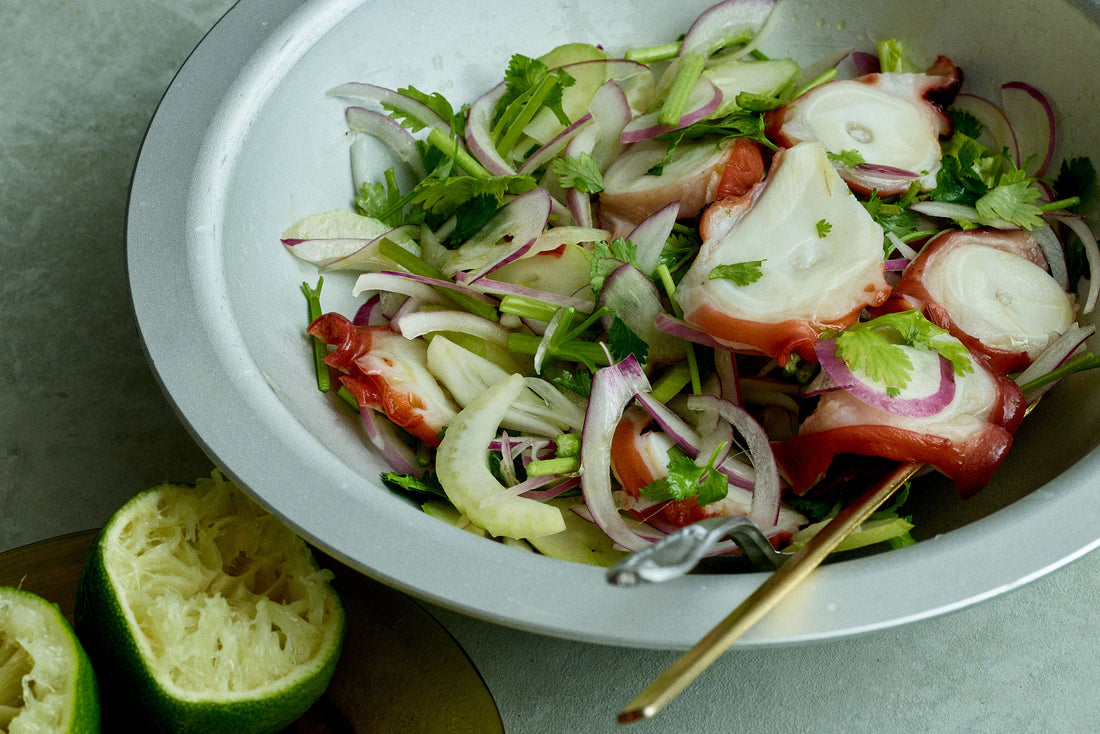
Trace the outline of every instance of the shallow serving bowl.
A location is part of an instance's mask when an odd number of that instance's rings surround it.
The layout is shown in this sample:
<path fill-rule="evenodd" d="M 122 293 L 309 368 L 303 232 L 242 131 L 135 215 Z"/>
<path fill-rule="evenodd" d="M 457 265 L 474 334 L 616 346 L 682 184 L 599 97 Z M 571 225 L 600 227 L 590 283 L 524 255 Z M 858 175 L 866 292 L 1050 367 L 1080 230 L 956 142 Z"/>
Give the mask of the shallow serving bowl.
<path fill-rule="evenodd" d="M 598 42 L 613 50 L 674 39 L 710 3 L 651 0 L 478 1 L 446 6 L 424 0 L 241 0 L 207 36 L 172 83 L 148 132 L 134 176 L 127 231 L 133 303 L 149 360 L 183 421 L 216 463 L 315 544 L 366 573 L 421 598 L 509 626 L 591 642 L 669 648 L 689 646 L 761 582 L 761 575 L 695 576 L 644 588 L 620 589 L 606 585 L 602 570 L 515 551 L 438 522 L 382 487 L 376 478 L 384 466 L 364 442 L 360 427 L 317 392 L 303 329 L 308 317 L 299 286 L 318 277 L 281 247 L 278 234 L 298 217 L 352 204 L 348 148 L 342 102 L 324 97 L 325 91 L 348 80 L 440 91 L 456 105 L 468 101 L 497 82 L 513 52 L 536 56 L 565 41 Z M 910 622 L 954 610 L 1009 590 L 1071 561 L 1100 544 L 1100 378 L 1083 374 L 1062 385 L 1029 418 L 993 484 L 972 500 L 959 501 L 950 486 L 933 481 L 919 485 L 906 510 L 914 513 L 920 542 L 903 550 L 829 564 L 738 643 L 742 645 L 793 643 L 850 635 Z M 880 37 L 905 37 L 925 53 L 947 55 L 965 70 L 968 91 L 988 92 L 1003 82 L 1021 80 L 1040 86 L 1055 99 L 1064 127 L 1061 152 L 1100 159 L 1100 96 L 1085 71 L 1100 68 L 1100 5 L 1094 3 L 912 0 L 880 2 L 788 0 L 764 51 L 808 62 L 847 46 L 870 50 Z M 324 307 L 351 313 L 350 278 L 326 277 Z"/>

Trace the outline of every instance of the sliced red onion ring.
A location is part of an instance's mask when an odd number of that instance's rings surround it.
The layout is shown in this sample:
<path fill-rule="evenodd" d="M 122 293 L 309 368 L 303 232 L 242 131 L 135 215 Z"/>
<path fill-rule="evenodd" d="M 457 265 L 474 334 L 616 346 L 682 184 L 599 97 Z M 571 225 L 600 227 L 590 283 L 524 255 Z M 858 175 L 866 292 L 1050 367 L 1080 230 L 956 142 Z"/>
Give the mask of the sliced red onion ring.
<path fill-rule="evenodd" d="M 714 413 L 727 422 L 744 438 L 755 473 L 749 517 L 765 532 L 776 526 L 779 518 L 781 489 L 779 473 L 769 439 L 760 424 L 744 409 L 716 395 L 703 394 L 689 396 L 686 403 L 690 409 Z"/>
<path fill-rule="evenodd" d="M 387 419 L 377 414 L 373 409 L 361 407 L 359 411 L 366 434 L 373 445 L 382 453 L 383 457 L 394 471 L 398 473 L 409 474 L 419 477 L 423 475 L 423 470 L 416 458 L 415 452 L 401 440 L 393 424 Z"/>
<path fill-rule="evenodd" d="M 662 431 L 666 434 L 691 458 L 696 459 L 699 455 L 703 438 L 697 431 L 672 410 L 647 393 L 636 395 L 637 402 L 655 421 Z M 754 485 L 754 472 L 752 467 L 730 457 L 716 466 L 730 481 L 735 487 L 750 488 Z"/>
<path fill-rule="evenodd" d="M 581 485 L 585 503 L 595 523 L 616 543 L 627 550 L 636 551 L 650 544 L 652 540 L 642 536 L 627 526 L 614 502 L 611 475 L 611 451 L 612 437 L 626 407 L 637 394 L 650 392 L 649 382 L 637 361 L 631 356 L 619 362 L 598 370 L 594 376 L 581 440 Z"/>
<path fill-rule="evenodd" d="M 691 93 L 686 109 L 676 125 L 663 125 L 658 122 L 659 112 L 651 112 L 635 118 L 623 128 L 620 139 L 623 144 L 635 143 L 654 138 L 662 134 L 682 128 L 704 120 L 721 105 L 723 98 L 722 91 L 706 77 L 700 77 Z"/>
<path fill-rule="evenodd" d="M 505 84 L 502 82 L 474 102 L 469 110 L 465 134 L 467 144 L 472 155 L 493 175 L 506 175 L 515 174 L 516 170 L 497 151 L 492 139 L 492 120 L 496 105 L 505 92 Z"/>
<path fill-rule="evenodd" d="M 1063 290 L 1069 291 L 1070 287 L 1064 247 L 1057 235 L 1047 223 L 1042 226 L 1034 228 L 1031 233 L 1039 246 L 1047 263 L 1051 276 Z"/>
<path fill-rule="evenodd" d="M 432 127 L 450 133 L 450 122 L 420 101 L 394 90 L 376 85 L 356 82 L 351 82 L 340 85 L 328 91 L 325 96 L 366 101 L 371 101 L 391 107 L 405 116 L 414 120 L 424 127 Z"/>
<path fill-rule="evenodd" d="M 688 324 L 682 320 L 665 314 L 657 315 L 655 324 L 658 329 L 673 336 L 706 346 L 721 349 L 729 349 L 730 346 L 719 342 L 707 333 Z M 747 347 L 751 351 L 755 351 Z"/>
<path fill-rule="evenodd" d="M 853 51 L 851 56 L 857 76 L 861 76 L 874 73 L 879 73 L 881 70 L 881 64 L 879 59 L 876 54 L 860 51 Z"/>
<path fill-rule="evenodd" d="M 360 107 L 350 107 L 345 110 L 345 118 L 351 130 L 371 135 L 382 141 L 400 157 L 412 170 L 418 178 L 424 178 L 427 174 L 414 137 L 398 123 L 386 114 Z"/>
<path fill-rule="evenodd" d="M 1057 126 L 1053 104 L 1049 97 L 1037 88 L 1023 82 L 1011 82 L 1001 86 L 1001 91 L 1005 114 L 1009 121 L 1015 137 L 1015 153 L 1017 166 L 1025 169 L 1030 177 L 1044 178 L 1050 165 L 1057 143 Z"/>
<path fill-rule="evenodd" d="M 815 351 L 822 368 L 835 383 L 863 402 L 894 414 L 912 417 L 925 417 L 939 413 L 951 402 L 955 394 L 954 368 L 949 360 L 937 354 L 940 368 L 940 381 L 937 390 L 926 397 L 916 398 L 894 397 L 860 379 L 837 354 L 836 339 L 822 339 L 815 343 Z"/>
<path fill-rule="evenodd" d="M 674 227 L 678 215 L 680 202 L 676 201 L 666 205 L 656 212 L 645 219 L 628 235 L 627 239 L 635 244 L 636 248 L 635 262 L 638 268 L 648 276 L 652 277 L 657 267 L 661 252 Z"/>
<path fill-rule="evenodd" d="M 1057 339 L 1047 346 L 1029 366 L 1013 379 L 1019 385 L 1023 385 L 1047 374 L 1060 367 L 1083 346 L 1086 341 L 1095 333 L 1096 327 L 1092 325 L 1081 327 L 1075 323 Z M 1030 394 L 1026 396 L 1029 402 L 1033 402 L 1041 394 L 1052 387 L 1054 383 L 1048 383 L 1042 387 L 1034 394 Z"/>
<path fill-rule="evenodd" d="M 686 33 L 681 45 L 680 56 L 698 53 L 709 56 L 749 31 L 753 34 L 752 40 L 737 52 L 742 56 L 751 52 L 765 38 L 774 18 L 773 11 L 778 4 L 777 0 L 726 0 L 711 7 L 698 16 Z"/>
<path fill-rule="evenodd" d="M 1087 222 L 1081 216 L 1066 214 L 1054 214 L 1053 216 L 1060 220 L 1076 234 L 1080 240 L 1084 250 L 1089 267 L 1089 288 L 1082 307 L 1082 314 L 1089 314 L 1095 308 L 1100 290 L 1100 248 L 1098 248 L 1097 240 Z"/>
<path fill-rule="evenodd" d="M 568 126 L 551 140 L 537 149 L 521 163 L 517 169 L 518 173 L 532 174 L 562 152 L 579 133 L 592 123 L 591 114 L 587 114 Z"/>
<path fill-rule="evenodd" d="M 355 326 L 365 326 L 384 325 L 388 320 L 381 311 L 381 298 L 376 294 L 370 298 L 358 308 L 352 322 Z"/>
<path fill-rule="evenodd" d="M 452 291 L 465 294 L 495 308 L 495 302 L 490 298 L 469 288 L 450 281 L 427 277 L 405 272 L 380 271 L 376 273 L 365 273 L 359 276 L 353 288 L 353 295 L 357 296 L 366 291 L 386 291 L 399 293 L 412 297 L 420 298 L 429 303 L 445 304 L 449 302 L 440 292 Z"/>
<path fill-rule="evenodd" d="M 519 296 L 542 302 L 560 308 L 566 308 L 571 307 L 582 313 L 591 313 L 596 305 L 591 301 L 514 284 L 482 277 L 475 280 L 468 278 L 463 272 L 456 275 L 456 280 L 466 285 L 473 290 L 481 293 L 502 296 L 512 295 Z"/>
<path fill-rule="evenodd" d="M 850 184 L 870 191 L 889 192 L 904 192 L 912 182 L 921 179 L 920 174 L 894 167 L 876 164 L 862 163 L 855 166 L 835 165 L 843 179 Z"/>

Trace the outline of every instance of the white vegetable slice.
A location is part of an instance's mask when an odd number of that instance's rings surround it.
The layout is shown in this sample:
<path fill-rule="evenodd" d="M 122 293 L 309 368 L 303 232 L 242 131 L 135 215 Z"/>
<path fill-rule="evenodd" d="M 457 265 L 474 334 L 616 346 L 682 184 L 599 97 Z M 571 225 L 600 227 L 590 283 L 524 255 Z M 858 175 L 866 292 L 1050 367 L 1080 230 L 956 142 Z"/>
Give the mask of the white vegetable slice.
<path fill-rule="evenodd" d="M 924 282 L 930 293 L 947 308 L 953 321 L 964 331 L 990 347 L 1029 353 L 1033 358 L 1074 322 L 1074 309 L 1071 299 L 1047 272 L 1029 260 L 997 248 L 973 244 L 951 249 L 936 259 L 936 266 L 928 270 Z"/>
<path fill-rule="evenodd" d="M 524 376 L 514 374 L 490 387 L 470 402 L 451 422 L 436 454 L 436 471 L 440 482 L 452 503 L 473 522 L 497 536 L 520 538 L 538 537 L 560 532 L 566 528 L 559 508 L 528 498 L 512 496 L 481 506 L 486 498 L 507 491 L 489 470 L 487 463 L 487 446 L 494 438 L 502 419 L 525 386 Z"/>
<path fill-rule="evenodd" d="M 427 366 L 437 379 L 451 394 L 459 405 L 466 406 L 489 387 L 508 378 L 509 373 L 495 363 L 459 346 L 445 337 L 438 335 L 431 340 L 427 349 Z M 559 399 L 550 404 L 529 387 L 523 389 L 501 419 L 500 426 L 526 433 L 552 438 L 570 429 L 579 430 L 583 427 L 584 412 L 563 398 L 550 383 L 534 378 L 528 378 L 528 386 L 531 382 L 546 383 L 538 388 L 549 397 Z"/>
<path fill-rule="evenodd" d="M 867 163 L 911 172 L 919 176 L 923 189 L 933 188 L 942 153 L 939 145 L 940 117 L 922 96 L 928 82 L 925 74 L 879 74 L 874 84 L 859 80 L 838 80 L 818 87 L 792 102 L 779 132 L 782 137 L 793 143 L 815 140 L 821 142 L 829 152 L 836 154 L 856 150 Z"/>
<path fill-rule="evenodd" d="M 781 153 L 752 204 L 729 208 L 720 202 L 708 209 L 701 227 L 705 240 L 700 252 L 675 293 L 689 324 L 705 330 L 724 342 L 753 346 L 784 361 L 795 343 L 810 348 L 818 332 L 827 325 L 841 328 L 852 321 L 865 305 L 880 305 L 890 291 L 883 275 L 883 233 L 834 170 L 821 143 L 802 143 Z M 729 278 L 710 278 L 716 266 L 760 261 L 760 278 L 742 285 Z M 787 354 L 772 354 L 773 347 Z"/>

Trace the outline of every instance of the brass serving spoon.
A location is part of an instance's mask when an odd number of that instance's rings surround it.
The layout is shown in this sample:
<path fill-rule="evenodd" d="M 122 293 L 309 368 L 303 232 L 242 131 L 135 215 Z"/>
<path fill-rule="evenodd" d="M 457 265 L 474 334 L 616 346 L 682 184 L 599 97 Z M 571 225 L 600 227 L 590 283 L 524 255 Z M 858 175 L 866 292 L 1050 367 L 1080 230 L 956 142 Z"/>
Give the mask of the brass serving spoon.
<path fill-rule="evenodd" d="M 629 723 L 654 716 L 719 657 L 740 637 L 823 562 L 840 543 L 853 532 L 906 482 L 926 465 L 910 461 L 899 466 L 883 479 L 848 504 L 802 547 L 778 566 L 764 582 L 726 617 L 631 701 L 618 715 L 618 723 Z M 616 567 L 609 572 L 609 579 L 616 583 L 632 583 L 644 577 L 637 574 L 638 569 Z M 700 533 L 693 541 L 697 547 L 709 541 Z"/>

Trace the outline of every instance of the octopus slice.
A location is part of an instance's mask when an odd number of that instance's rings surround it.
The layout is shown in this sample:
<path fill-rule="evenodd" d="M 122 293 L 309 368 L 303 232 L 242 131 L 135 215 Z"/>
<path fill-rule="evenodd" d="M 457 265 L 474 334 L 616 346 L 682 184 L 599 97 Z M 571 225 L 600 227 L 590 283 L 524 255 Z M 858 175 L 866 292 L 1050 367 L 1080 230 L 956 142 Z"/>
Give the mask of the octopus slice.
<path fill-rule="evenodd" d="M 360 408 L 378 411 L 428 445 L 438 446 L 441 432 L 457 412 L 458 408 L 444 392 L 427 368 L 427 342 L 421 339 L 407 339 L 386 326 L 357 326 L 339 313 L 326 313 L 309 325 L 308 333 L 337 348 L 324 359 L 327 364 L 342 373 L 339 380 L 354 396 Z"/>
<path fill-rule="evenodd" d="M 775 139 L 780 145 L 789 146 L 812 140 L 820 141 L 829 152 L 838 155 L 848 151 L 858 152 L 865 163 L 853 166 L 837 165 L 841 175 L 854 190 L 867 195 L 876 190 L 882 197 L 904 193 L 913 179 L 919 181 L 923 190 L 934 188 L 941 157 L 940 136 L 951 134 L 952 124 L 945 111 L 961 85 L 961 72 L 947 58 L 941 57 L 926 73 L 872 73 L 853 79 L 837 80 L 815 87 L 773 114 L 770 124 Z"/>
<path fill-rule="evenodd" d="M 775 453 L 783 474 L 797 494 L 804 494 L 823 478 L 834 458 L 844 453 L 929 464 L 951 479 L 961 496 L 970 496 L 986 485 L 1007 453 L 1024 413 L 1025 400 L 1014 382 L 985 368 L 978 359 L 971 359 L 972 371 L 955 377 L 956 386 L 954 398 L 942 411 L 930 416 L 916 417 L 897 414 L 864 403 L 845 390 L 836 390 L 823 394 L 813 412 L 802 424 L 797 435 L 775 445 Z"/>
<path fill-rule="evenodd" d="M 651 141 L 636 143 L 611 164 L 604 176 L 604 190 L 599 194 L 600 216 L 605 222 L 618 223 L 615 231 L 628 231 L 651 214 L 672 203 L 679 202 L 678 219 L 694 218 L 707 205 L 719 198 L 748 189 L 763 177 L 764 165 L 759 146 L 745 138 L 717 146 L 712 141 L 681 144 L 658 176 L 647 173 L 665 159 L 667 144 Z"/>
<path fill-rule="evenodd" d="M 856 320 L 864 307 L 881 305 L 891 292 L 883 273 L 883 233 L 833 169 L 820 143 L 801 143 L 776 155 L 767 179 L 744 196 L 720 201 L 708 208 L 699 223 L 704 245 L 675 294 L 686 321 L 736 350 L 768 354 L 784 365 L 793 353 L 814 360 L 813 344 L 824 329 L 840 329 Z M 760 276 L 753 282 L 740 285 L 733 279 L 714 277 L 716 266 L 759 262 Z"/>
<path fill-rule="evenodd" d="M 987 230 L 946 232 L 927 244 L 909 266 L 884 309 L 890 310 L 921 309 L 929 320 L 952 333 L 973 353 L 981 356 L 995 372 L 1006 373 L 1022 370 L 1059 335 L 1065 332 L 1075 321 L 1074 301 L 1047 271 L 1046 262 L 1035 239 L 1024 230 Z"/>

